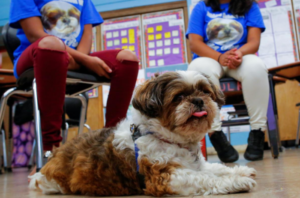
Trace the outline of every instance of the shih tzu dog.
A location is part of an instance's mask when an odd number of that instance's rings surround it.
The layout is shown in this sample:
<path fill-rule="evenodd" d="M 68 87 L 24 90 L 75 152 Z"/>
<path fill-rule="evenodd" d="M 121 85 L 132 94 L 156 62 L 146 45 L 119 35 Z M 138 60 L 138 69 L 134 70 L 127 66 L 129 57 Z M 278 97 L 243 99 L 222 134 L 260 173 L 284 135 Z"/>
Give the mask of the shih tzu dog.
<path fill-rule="evenodd" d="M 223 48 L 230 47 L 231 47 L 240 40 L 243 34 L 243 26 L 237 21 L 230 19 L 216 18 L 208 23 L 206 32 L 209 40 L 209 43 L 215 43 L 221 46 L 223 46 Z"/>
<path fill-rule="evenodd" d="M 253 179 L 256 173 L 254 169 L 243 166 L 230 168 L 218 163 L 213 164 L 206 162 L 200 151 L 200 141 L 210 128 L 215 116 L 219 111 L 219 107 L 224 101 L 223 93 L 211 83 L 209 79 L 200 73 L 189 71 L 179 71 L 177 72 L 169 72 L 147 81 L 137 89 L 133 99 L 134 113 L 132 121 L 124 120 L 115 128 L 107 128 L 91 133 L 82 134 L 55 150 L 53 155 L 39 173 L 31 176 L 30 189 L 41 189 L 45 194 L 74 194 L 108 196 L 137 195 L 142 194 L 156 196 L 181 195 L 201 195 L 233 193 L 243 191 L 248 191 L 254 187 L 256 183 Z"/>
<path fill-rule="evenodd" d="M 66 2 L 60 1 L 53 1 L 48 3 L 41 8 L 42 19 L 42 23 L 45 29 L 49 34 L 57 36 L 62 38 L 63 37 L 68 36 L 71 34 L 75 34 L 75 35 L 79 34 L 80 28 L 80 23 L 79 25 L 80 17 L 80 12 L 77 8 L 70 4 Z"/>

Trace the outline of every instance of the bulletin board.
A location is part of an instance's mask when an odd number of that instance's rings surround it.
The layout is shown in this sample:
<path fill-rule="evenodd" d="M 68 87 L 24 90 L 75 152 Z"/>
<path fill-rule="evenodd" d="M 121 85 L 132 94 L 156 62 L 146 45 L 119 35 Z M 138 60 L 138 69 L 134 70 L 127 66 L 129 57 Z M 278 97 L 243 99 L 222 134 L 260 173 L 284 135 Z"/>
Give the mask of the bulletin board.
<path fill-rule="evenodd" d="M 93 35 L 92 38 L 92 42 L 91 53 L 96 52 L 97 50 L 97 41 L 96 37 L 97 33 L 95 26 L 92 30 Z M 98 88 L 94 88 L 94 89 L 87 91 L 89 98 L 97 98 L 98 96 Z"/>
<path fill-rule="evenodd" d="M 293 0 L 293 4 L 295 19 L 296 30 L 296 34 L 298 39 L 299 42 L 300 40 L 300 34 L 299 36 L 300 32 L 300 0 Z"/>
<path fill-rule="evenodd" d="M 178 9 L 174 10 L 170 10 L 168 11 L 151 13 L 142 15 L 143 33 L 144 37 L 145 57 L 145 63 L 146 67 L 152 67 L 173 65 L 187 63 L 185 36 L 184 14 L 182 9 Z"/>
<path fill-rule="evenodd" d="M 140 69 L 142 66 L 142 61 L 141 32 L 140 34 L 141 26 L 140 20 L 141 20 L 139 15 L 135 16 L 131 16 L 119 18 L 117 18 L 105 20 L 101 27 L 102 31 L 102 49 L 104 50 L 119 49 L 128 49 L 135 53 L 138 58 L 140 62 Z"/>
<path fill-rule="evenodd" d="M 260 47 L 258 52 L 258 56 L 263 60 L 268 68 L 271 68 L 280 65 L 291 63 L 295 61 L 299 60 L 299 56 L 297 44 L 297 35 L 295 34 L 296 30 L 291 1 L 289 0 L 261 0 L 258 2 L 266 29 L 264 33 L 262 33 Z"/>

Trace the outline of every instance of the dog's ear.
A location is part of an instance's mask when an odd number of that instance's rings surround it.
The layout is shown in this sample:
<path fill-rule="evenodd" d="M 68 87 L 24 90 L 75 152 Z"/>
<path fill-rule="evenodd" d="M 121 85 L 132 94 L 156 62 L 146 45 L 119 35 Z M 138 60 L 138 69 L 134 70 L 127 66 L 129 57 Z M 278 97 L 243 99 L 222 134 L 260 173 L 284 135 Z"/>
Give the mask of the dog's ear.
<path fill-rule="evenodd" d="M 162 92 L 161 87 L 157 84 L 155 79 L 152 79 L 147 81 L 143 84 L 138 87 L 132 102 L 134 108 L 138 110 L 149 117 L 157 117 L 160 113 L 162 109 L 163 102 L 162 101 Z"/>
<path fill-rule="evenodd" d="M 212 96 L 213 99 L 218 105 L 220 109 L 225 103 L 225 96 L 222 90 L 214 85 L 208 78 L 211 88 L 212 86 L 212 89 L 214 93 Z"/>
<path fill-rule="evenodd" d="M 175 72 L 169 72 L 147 81 L 136 89 L 136 92 L 132 102 L 134 108 L 138 110 L 149 117 L 155 118 L 161 115 L 163 109 L 163 105 L 165 89 L 166 85 L 175 78 L 178 78 L 178 74 Z"/>

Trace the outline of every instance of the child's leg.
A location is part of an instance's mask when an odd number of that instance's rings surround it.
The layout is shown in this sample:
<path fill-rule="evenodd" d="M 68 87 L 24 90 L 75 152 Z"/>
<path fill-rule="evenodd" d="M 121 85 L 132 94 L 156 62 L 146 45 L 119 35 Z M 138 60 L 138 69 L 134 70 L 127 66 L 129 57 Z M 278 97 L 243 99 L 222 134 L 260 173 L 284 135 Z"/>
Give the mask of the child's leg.
<path fill-rule="evenodd" d="M 103 60 L 112 70 L 112 72 L 110 75 L 111 79 L 110 91 L 107 103 L 106 114 L 106 123 L 105 127 L 112 127 L 117 125 L 121 120 L 125 118 L 135 85 L 138 72 L 139 69 L 137 57 L 130 51 L 128 50 L 108 50 L 92 53 L 91 56 L 96 56 Z"/>
<path fill-rule="evenodd" d="M 52 146 L 59 146 L 59 143 L 62 139 L 60 135 L 60 130 L 62 122 L 62 118 L 66 83 L 66 78 L 69 60 L 64 43 L 59 39 L 53 36 L 48 36 L 39 39 L 28 47 L 22 54 L 19 59 L 17 65 L 17 73 L 19 76 L 26 70 L 34 66 L 35 79 L 36 78 L 39 107 L 41 116 L 41 124 L 44 150 L 52 150 Z"/>
<path fill-rule="evenodd" d="M 267 112 L 269 97 L 269 90 L 268 71 L 265 65 L 261 59 L 255 55 L 251 54 L 243 56 L 243 61 L 241 65 L 235 70 L 228 70 L 228 75 L 234 78 L 242 83 L 243 93 L 244 99 L 249 113 L 250 119 L 251 130 L 255 130 L 260 129 L 265 132 L 266 128 L 267 116 Z"/>

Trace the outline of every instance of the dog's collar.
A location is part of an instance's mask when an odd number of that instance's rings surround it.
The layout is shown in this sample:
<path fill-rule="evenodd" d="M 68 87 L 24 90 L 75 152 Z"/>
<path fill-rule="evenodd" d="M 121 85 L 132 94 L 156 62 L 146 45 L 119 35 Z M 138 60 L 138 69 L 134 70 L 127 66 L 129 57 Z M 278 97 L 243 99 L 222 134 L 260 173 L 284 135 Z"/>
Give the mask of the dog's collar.
<path fill-rule="evenodd" d="M 130 130 L 132 133 L 132 138 L 134 142 L 140 137 L 142 136 L 142 135 L 139 129 L 139 125 L 131 124 L 130 129 Z M 174 144 L 180 147 L 180 148 L 184 148 L 185 149 L 190 150 L 190 148 L 182 145 L 183 144 L 171 142 L 165 139 L 157 137 L 160 140 L 166 143 L 170 144 Z M 148 131 L 147 133 L 146 131 L 146 135 L 153 134 L 155 133 L 153 132 Z"/>
<path fill-rule="evenodd" d="M 180 147 L 180 148 L 184 148 L 185 149 L 190 150 L 190 148 L 182 145 L 183 144 L 171 142 L 165 139 L 161 138 L 159 138 L 160 140 L 166 143 L 170 144 L 174 144 Z"/>
<path fill-rule="evenodd" d="M 140 137 L 142 136 L 142 135 L 138 127 L 139 127 L 139 125 L 131 124 L 130 126 L 130 130 L 132 134 L 132 138 L 134 142 Z M 154 133 L 149 131 L 145 133 L 147 134 L 145 135 L 154 134 Z"/>

